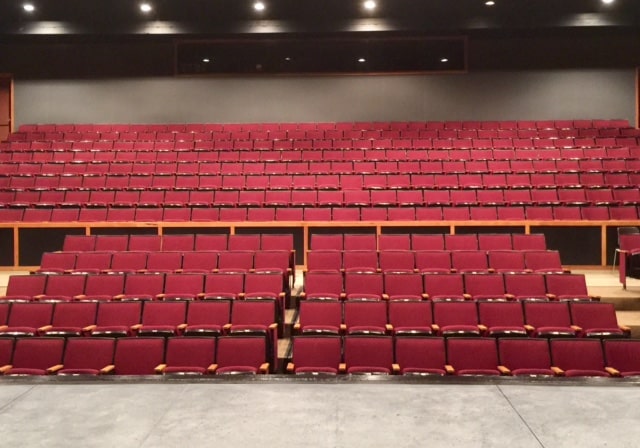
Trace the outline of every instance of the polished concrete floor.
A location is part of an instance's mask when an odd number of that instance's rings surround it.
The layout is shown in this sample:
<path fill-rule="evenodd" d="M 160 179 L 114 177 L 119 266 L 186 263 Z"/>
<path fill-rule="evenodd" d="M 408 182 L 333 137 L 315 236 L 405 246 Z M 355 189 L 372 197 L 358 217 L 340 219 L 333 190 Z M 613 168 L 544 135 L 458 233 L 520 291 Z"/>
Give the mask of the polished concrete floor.
<path fill-rule="evenodd" d="M 0 438 L 3 446 L 36 447 L 122 447 L 226 446 L 230 447 L 279 446 L 396 448 L 405 447 L 605 447 L 630 448 L 640 446 L 640 389 L 637 384 L 559 385 L 514 384 L 404 384 L 371 381 L 351 382 L 204 382 L 116 382 L 80 383 L 1 381 L 0 386 Z"/>

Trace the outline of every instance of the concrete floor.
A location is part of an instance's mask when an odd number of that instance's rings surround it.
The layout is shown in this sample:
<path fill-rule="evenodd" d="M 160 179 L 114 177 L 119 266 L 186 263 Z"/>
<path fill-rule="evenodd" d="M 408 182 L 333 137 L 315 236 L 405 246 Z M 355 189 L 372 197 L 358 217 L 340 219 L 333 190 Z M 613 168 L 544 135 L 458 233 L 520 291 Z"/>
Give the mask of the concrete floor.
<path fill-rule="evenodd" d="M 404 384 L 369 381 L 350 383 L 269 382 L 240 383 L 192 382 L 110 383 L 0 382 L 0 436 L 4 446 L 37 447 L 122 447 L 226 446 L 235 447 L 270 446 L 352 447 L 524 447 L 637 447 L 640 439 L 640 388 L 627 385 L 568 385 L 544 386 L 525 384 Z"/>

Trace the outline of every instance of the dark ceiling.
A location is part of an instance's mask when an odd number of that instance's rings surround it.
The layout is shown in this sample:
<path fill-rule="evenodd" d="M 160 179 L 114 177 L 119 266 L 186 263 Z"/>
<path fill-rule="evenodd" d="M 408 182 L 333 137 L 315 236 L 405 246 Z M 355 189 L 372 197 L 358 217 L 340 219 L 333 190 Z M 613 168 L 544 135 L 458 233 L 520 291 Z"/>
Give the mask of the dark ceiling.
<path fill-rule="evenodd" d="M 377 0 L 378 6 L 372 13 L 362 9 L 362 0 L 264 0 L 267 8 L 258 14 L 252 6 L 254 0 L 148 0 L 154 9 L 148 14 L 142 14 L 138 8 L 140 1 L 130 0 L 32 0 L 36 10 L 27 14 L 22 8 L 23 0 L 0 0 L 0 34 L 7 36 L 42 34 L 89 34 L 130 35 L 149 33 L 155 25 L 155 34 L 212 36 L 250 34 L 365 32 L 428 33 L 474 33 L 484 31 L 518 31 L 566 28 L 607 28 L 638 29 L 640 25 L 640 0 L 616 0 L 611 4 L 603 4 L 601 0 L 496 0 L 495 6 L 487 7 L 484 0 Z"/>
<path fill-rule="evenodd" d="M 143 14 L 139 9 L 140 0 L 31 0 L 36 10 L 27 14 L 22 7 L 25 0 L 0 0 L 0 70 L 22 77 L 107 76 L 136 76 L 217 73 L 279 73 L 410 72 L 566 68 L 627 68 L 640 66 L 640 0 L 616 0 L 610 5 L 598 0 L 495 0 L 495 6 L 487 7 L 484 0 L 378 0 L 375 11 L 364 11 L 363 0 L 263 0 L 267 8 L 258 14 L 253 8 L 254 0 L 146 0 L 154 7 L 151 13 Z M 69 60 L 75 63 L 73 69 L 68 68 Z M 361 58 L 367 58 L 366 63 L 356 63 Z M 211 58 L 212 63 L 202 61 Z"/>

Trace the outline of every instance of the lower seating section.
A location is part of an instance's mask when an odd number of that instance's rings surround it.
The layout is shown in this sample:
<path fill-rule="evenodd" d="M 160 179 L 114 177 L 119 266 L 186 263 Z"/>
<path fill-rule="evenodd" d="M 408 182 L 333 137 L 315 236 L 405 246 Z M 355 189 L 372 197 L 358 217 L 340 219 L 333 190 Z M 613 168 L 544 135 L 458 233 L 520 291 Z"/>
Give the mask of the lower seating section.
<path fill-rule="evenodd" d="M 629 339 L 630 330 L 618 324 L 614 306 L 588 294 L 584 275 L 570 273 L 560 265 L 558 252 L 547 250 L 543 235 L 364 235 L 312 234 L 308 259 L 317 254 L 339 255 L 337 268 L 305 271 L 303 288 L 290 288 L 288 264 L 294 257 L 291 235 L 181 235 L 67 236 L 61 252 L 45 253 L 38 274 L 11 276 L 5 296 L 0 299 L 0 369 L 6 375 L 203 375 L 233 373 L 278 373 L 285 370 L 298 374 L 388 374 L 456 376 L 474 375 L 597 376 L 633 376 L 638 370 L 634 357 L 640 342 Z M 502 269 L 489 264 L 495 254 L 518 254 L 525 262 L 530 255 L 551 256 L 554 264 Z M 136 269 L 113 268 L 114 259 L 128 256 L 142 257 L 147 263 Z M 188 258 L 203 254 L 216 262 L 201 270 L 183 265 Z M 254 264 L 264 254 L 280 254 L 278 268 Z M 424 269 L 417 261 L 450 260 L 444 271 Z M 485 260 L 482 265 L 453 266 L 456 253 L 468 260 Z M 279 342 L 287 343 L 292 323 L 291 354 L 279 356 Z M 234 255 L 248 256 L 251 264 L 237 265 Z M 349 268 L 346 261 L 350 254 L 360 255 Z M 107 269 L 91 264 L 111 260 Z M 287 305 L 297 308 L 285 314 Z M 288 300 L 291 293 L 300 300 Z"/>

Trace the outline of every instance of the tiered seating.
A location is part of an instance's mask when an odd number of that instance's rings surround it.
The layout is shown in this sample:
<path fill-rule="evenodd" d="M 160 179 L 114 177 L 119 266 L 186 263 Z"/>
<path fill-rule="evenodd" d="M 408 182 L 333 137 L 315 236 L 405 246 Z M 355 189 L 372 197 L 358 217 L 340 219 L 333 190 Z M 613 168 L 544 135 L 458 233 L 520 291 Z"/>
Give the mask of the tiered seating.
<path fill-rule="evenodd" d="M 540 122 L 350 123 L 211 125 L 46 125 L 24 126 L 0 147 L 0 222 L 203 221 L 395 221 L 486 220 L 490 221 L 555 220 L 638 220 L 640 173 L 640 134 L 623 120 L 569 120 Z"/>
<path fill-rule="evenodd" d="M 540 339 L 484 338 L 399 337 L 371 335 L 323 336 L 306 336 L 294 337 L 292 362 L 288 364 L 287 371 L 296 374 L 333 375 L 341 373 L 358 374 L 393 374 L 427 376 L 483 376 L 582 377 L 637 376 L 639 364 L 631 356 L 640 350 L 640 341 L 634 340 L 617 341 L 613 340 L 600 341 L 591 339 Z"/>

